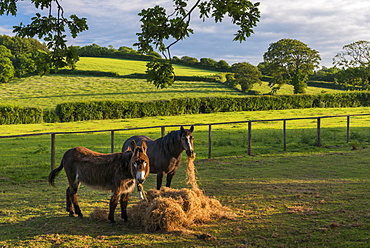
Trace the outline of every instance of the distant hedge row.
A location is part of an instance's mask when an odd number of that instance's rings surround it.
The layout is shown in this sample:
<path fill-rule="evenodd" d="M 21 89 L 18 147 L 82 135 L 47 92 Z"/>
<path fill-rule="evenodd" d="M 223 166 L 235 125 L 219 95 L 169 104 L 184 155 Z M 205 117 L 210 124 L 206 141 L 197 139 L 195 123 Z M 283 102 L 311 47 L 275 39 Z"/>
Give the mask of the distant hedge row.
<path fill-rule="evenodd" d="M 12 108 L 17 110 L 4 110 L 7 108 L 1 108 L 0 119 L 0 124 L 34 123 L 45 122 L 65 122 L 91 120 L 113 119 L 136 118 L 154 116 L 168 116 L 186 114 L 192 114 L 222 112 L 243 111 L 279 110 L 286 109 L 338 107 L 353 107 L 370 106 L 370 93 L 358 92 L 352 93 L 340 93 L 313 95 L 261 96 L 237 97 L 218 97 L 190 98 L 142 102 L 126 101 L 102 101 L 80 102 L 74 102 L 58 104 L 55 111 L 44 111 L 34 108 Z"/>
<path fill-rule="evenodd" d="M 2 105 L 4 106 L 0 106 L 0 125 L 19 124 L 24 124 L 39 123 L 43 122 L 43 110 L 39 108 L 28 107 L 24 107 L 10 106 Z"/>

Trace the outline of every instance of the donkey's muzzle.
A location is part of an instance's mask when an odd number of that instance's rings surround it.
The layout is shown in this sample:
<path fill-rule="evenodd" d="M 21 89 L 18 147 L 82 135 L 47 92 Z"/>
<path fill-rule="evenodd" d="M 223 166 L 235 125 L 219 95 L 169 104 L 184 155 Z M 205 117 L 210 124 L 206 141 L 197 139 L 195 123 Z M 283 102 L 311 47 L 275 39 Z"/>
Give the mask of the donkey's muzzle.
<path fill-rule="evenodd" d="M 145 171 L 138 171 L 136 174 L 136 180 L 138 184 L 142 184 L 144 182 L 145 178 Z"/>

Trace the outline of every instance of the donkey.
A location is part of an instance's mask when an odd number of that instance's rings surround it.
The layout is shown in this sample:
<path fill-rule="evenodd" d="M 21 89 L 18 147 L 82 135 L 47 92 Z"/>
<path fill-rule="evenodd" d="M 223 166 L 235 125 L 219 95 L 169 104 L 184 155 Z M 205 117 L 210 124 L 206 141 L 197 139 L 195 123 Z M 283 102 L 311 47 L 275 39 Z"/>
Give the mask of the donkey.
<path fill-rule="evenodd" d="M 124 151 L 128 148 L 131 141 L 134 140 L 140 144 L 141 140 L 146 141 L 148 148 L 147 152 L 150 162 L 150 173 L 157 173 L 157 187 L 158 191 L 161 188 L 164 175 L 167 174 L 166 187 L 170 187 L 172 179 L 175 174 L 181 163 L 182 157 L 182 153 L 185 149 L 187 156 L 192 156 L 194 152 L 193 138 L 192 134 L 194 130 L 194 125 L 189 129 L 185 129 L 182 125 L 180 129 L 181 130 L 173 131 L 161 138 L 154 140 L 146 136 L 134 136 L 126 140 L 123 146 L 122 151 Z"/>
<path fill-rule="evenodd" d="M 74 217 L 73 205 L 75 212 L 79 218 L 83 218 L 77 199 L 77 193 L 80 183 L 92 188 L 103 190 L 112 190 L 112 195 L 110 201 L 108 218 L 111 223 L 115 223 L 114 216 L 115 209 L 119 200 L 121 207 L 121 216 L 124 221 L 128 221 L 127 210 L 128 200 L 130 193 L 135 189 L 135 183 L 137 183 L 139 198 L 143 200 L 142 184 L 150 172 L 149 159 L 146 153 L 147 149 L 147 145 L 144 139 L 141 143 L 141 147 L 137 146 L 135 140 L 130 143 L 130 149 L 124 152 L 109 154 L 104 154 L 95 152 L 83 147 L 78 147 L 68 150 L 63 157 L 60 166 L 51 172 L 48 179 L 49 183 L 54 187 L 54 180 L 58 173 L 64 168 L 70 186 L 66 189 L 66 209 L 70 216 Z"/>

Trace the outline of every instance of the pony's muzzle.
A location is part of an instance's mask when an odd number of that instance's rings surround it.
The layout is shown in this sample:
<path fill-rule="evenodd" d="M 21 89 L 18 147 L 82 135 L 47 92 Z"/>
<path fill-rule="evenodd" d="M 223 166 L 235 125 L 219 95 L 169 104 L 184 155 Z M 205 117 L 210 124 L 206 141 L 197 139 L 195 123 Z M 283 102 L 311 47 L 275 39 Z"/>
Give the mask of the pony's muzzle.
<path fill-rule="evenodd" d="M 188 157 L 191 157 L 194 153 L 194 151 L 192 150 L 186 150 L 186 153 Z"/>
<path fill-rule="evenodd" d="M 144 182 L 145 178 L 145 171 L 138 171 L 136 174 L 136 180 L 138 184 L 140 184 Z"/>

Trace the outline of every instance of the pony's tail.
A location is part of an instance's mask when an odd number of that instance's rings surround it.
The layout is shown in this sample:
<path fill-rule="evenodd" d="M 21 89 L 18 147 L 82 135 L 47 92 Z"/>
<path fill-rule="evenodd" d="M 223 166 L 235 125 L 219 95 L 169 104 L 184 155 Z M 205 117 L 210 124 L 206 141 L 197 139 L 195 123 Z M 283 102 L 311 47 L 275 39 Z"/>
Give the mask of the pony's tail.
<path fill-rule="evenodd" d="M 55 186 L 54 181 L 55 178 L 63 168 L 63 161 L 62 159 L 60 166 L 57 168 L 51 171 L 48 178 L 48 181 L 50 185 Z"/>

